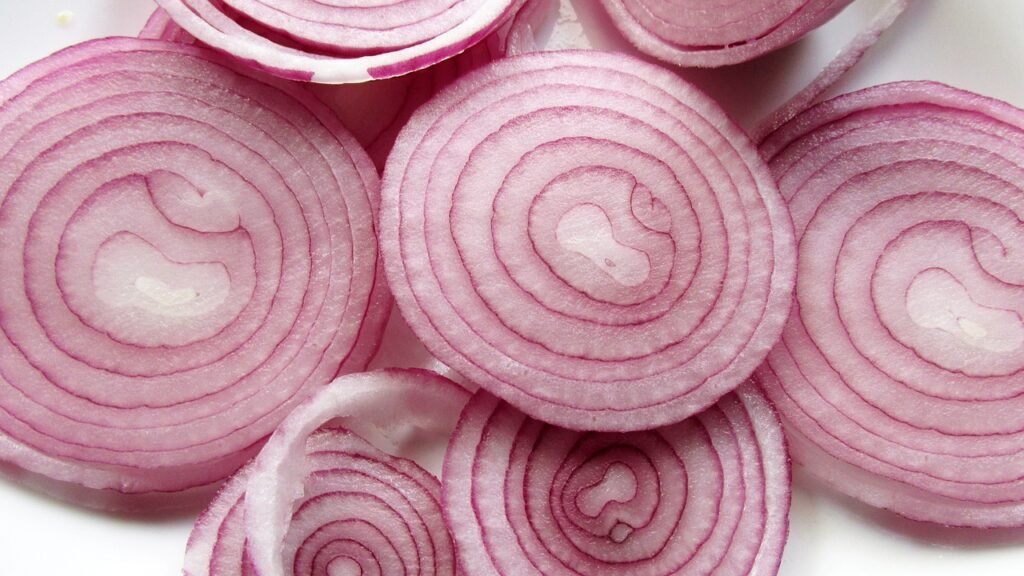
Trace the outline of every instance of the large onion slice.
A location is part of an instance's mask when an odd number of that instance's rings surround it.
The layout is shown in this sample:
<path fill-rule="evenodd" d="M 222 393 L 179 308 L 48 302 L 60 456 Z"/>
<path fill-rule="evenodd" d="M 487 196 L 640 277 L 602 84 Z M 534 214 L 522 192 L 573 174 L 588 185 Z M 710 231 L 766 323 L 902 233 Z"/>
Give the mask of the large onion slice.
<path fill-rule="evenodd" d="M 1024 234 L 1024 110 L 935 83 L 898 83 L 870 89 L 823 103 L 790 121 L 766 140 L 763 148 L 791 208 L 800 240 L 796 304 L 781 341 L 758 374 L 765 389 L 778 406 L 792 438 L 795 455 L 812 472 L 859 499 L 913 518 L 948 524 L 985 527 L 1024 525 Z"/>
<path fill-rule="evenodd" d="M 790 496 L 789 468 L 781 428 L 769 403 L 753 386 L 745 385 L 710 409 L 684 422 L 655 430 L 625 434 L 572 432 L 535 421 L 486 393 L 477 393 L 464 411 L 446 457 L 444 472 L 444 511 L 466 572 L 475 576 L 582 575 L 614 576 L 618 574 L 756 576 L 777 574 L 787 533 Z"/>
<path fill-rule="evenodd" d="M 304 91 L 227 68 L 212 51 L 157 41 L 111 39 L 75 46 L 28 67 L 0 85 L 0 270 L 0 458 L 37 474 L 117 495 L 175 492 L 216 482 L 240 466 L 292 407 L 339 372 L 363 369 L 376 349 L 388 308 L 375 241 L 374 217 L 378 183 L 371 161 L 329 110 Z M 95 505 L 98 495 L 81 494 Z"/>
<path fill-rule="evenodd" d="M 178 25 L 205 44 L 223 51 L 252 66 L 285 78 L 323 83 L 349 83 L 403 75 L 429 66 L 458 54 L 482 40 L 509 18 L 525 0 L 406 0 L 365 3 L 339 2 L 325 3 L 315 0 L 157 0 L 160 5 Z"/>
<path fill-rule="evenodd" d="M 363 438 L 372 438 L 393 454 L 418 455 L 426 466 L 438 471 L 442 453 L 469 394 L 450 381 L 424 371 L 390 370 L 342 377 L 287 417 L 256 460 L 233 478 L 197 522 L 186 551 L 185 572 L 187 576 L 375 574 L 455 575 L 456 567 L 453 544 L 441 514 L 439 480 L 412 460 L 387 454 Z"/>
<path fill-rule="evenodd" d="M 601 0 L 621 32 L 641 51 L 671 63 L 682 66 L 715 67 L 747 61 L 792 43 L 827 21 L 853 0 L 728 0 Z"/>
<path fill-rule="evenodd" d="M 505 59 L 468 75 L 418 111 L 401 135 L 385 171 L 382 243 L 389 278 L 402 312 L 415 332 L 442 362 L 536 418 L 575 429 L 634 430 L 676 422 L 714 403 L 750 375 L 775 341 L 788 312 L 794 259 L 790 218 L 763 163 L 742 131 L 730 122 L 716 104 L 666 70 L 628 56 L 583 51 L 540 53 Z"/>

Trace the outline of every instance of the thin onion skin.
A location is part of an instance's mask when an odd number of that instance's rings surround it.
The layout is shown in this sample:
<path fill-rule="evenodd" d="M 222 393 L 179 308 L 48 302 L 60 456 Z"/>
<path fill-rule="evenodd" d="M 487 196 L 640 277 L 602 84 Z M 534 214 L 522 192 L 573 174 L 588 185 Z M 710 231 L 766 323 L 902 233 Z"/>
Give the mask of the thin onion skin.
<path fill-rule="evenodd" d="M 485 392 L 478 392 L 464 411 L 446 456 L 443 487 L 444 512 L 465 571 L 478 576 L 543 574 L 547 576 L 636 574 L 659 575 L 777 575 L 787 534 L 790 499 L 789 465 L 782 430 L 772 407 L 756 388 L 748 383 L 702 414 L 670 427 L 624 434 L 569 431 L 535 421 Z"/>
<path fill-rule="evenodd" d="M 776 340 L 789 308 L 795 258 L 790 219 L 766 168 L 744 133 L 714 103 L 667 70 L 628 56 L 592 51 L 564 51 L 509 57 L 466 76 L 419 110 L 401 134 L 384 173 L 381 241 L 389 281 L 403 316 L 431 352 L 446 365 L 535 418 L 573 429 L 637 431 L 675 422 L 706 408 L 749 376 Z M 586 240 L 586 230 L 604 230 L 595 243 Z"/>
<path fill-rule="evenodd" d="M 0 255 L 6 273 L 0 283 L 0 461 L 26 472 L 11 474 L 46 492 L 90 506 L 127 509 L 180 506 L 201 495 L 244 463 L 290 409 L 339 373 L 363 369 L 377 349 L 390 304 L 376 247 L 377 178 L 370 159 L 325 107 L 301 89 L 229 68 L 216 52 L 178 44 L 123 38 L 90 42 L 67 49 L 26 68 L 0 84 L 1 230 L 5 238 Z"/>
<path fill-rule="evenodd" d="M 1020 251 L 1024 234 L 1024 112 L 1008 104 L 936 83 L 908 82 L 880 86 L 827 101 L 798 116 L 768 136 L 762 148 L 789 203 L 800 241 L 795 307 L 781 339 L 756 377 L 779 409 L 797 461 L 841 491 L 863 501 L 913 519 L 965 527 L 1024 526 L 1024 415 L 1021 298 L 1024 293 L 1024 263 Z"/>
<path fill-rule="evenodd" d="M 353 83 L 404 75 L 425 68 L 461 53 L 484 39 L 515 14 L 526 0 L 458 0 L 452 3 L 421 1 L 430 10 L 438 10 L 431 16 L 407 11 L 401 6 L 386 5 L 354 9 L 318 7 L 306 17 L 289 7 L 275 8 L 258 1 L 228 0 L 230 7 L 213 0 L 157 0 L 159 4 L 178 25 L 204 44 L 222 51 L 248 66 L 286 79 L 329 84 Z M 408 21 L 389 29 L 389 21 L 404 18 Z M 309 4 L 304 0 L 282 0 L 282 4 Z M 385 43 L 373 45 L 379 39 Z"/>
<path fill-rule="evenodd" d="M 621 33 L 641 51 L 669 63 L 685 67 L 719 67 L 748 61 L 793 43 L 829 20 L 853 0 L 752 0 L 725 7 L 710 6 L 705 2 L 694 2 L 698 5 L 687 8 L 685 0 L 600 0 Z M 735 15 L 726 8 L 741 11 Z"/>

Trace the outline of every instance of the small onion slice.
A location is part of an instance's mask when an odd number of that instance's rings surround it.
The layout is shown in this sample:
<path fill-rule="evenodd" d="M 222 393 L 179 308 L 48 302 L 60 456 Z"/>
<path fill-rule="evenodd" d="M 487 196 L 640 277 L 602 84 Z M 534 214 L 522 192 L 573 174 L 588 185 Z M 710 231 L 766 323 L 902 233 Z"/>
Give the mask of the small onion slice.
<path fill-rule="evenodd" d="M 640 51 L 670 63 L 688 67 L 717 67 L 745 62 L 795 42 L 836 15 L 853 0 L 745 0 L 741 1 L 707 0 L 601 0 L 619 29 Z"/>
<path fill-rule="evenodd" d="M 376 246 L 374 218 L 378 183 L 371 161 L 329 110 L 303 90 L 231 69 L 215 52 L 179 44 L 123 38 L 82 43 L 32 65 L 0 84 L 0 268 L 0 459 L 50 479 L 101 491 L 63 494 L 95 505 L 130 506 L 134 496 L 178 492 L 209 485 L 233 473 L 297 403 L 340 373 L 364 369 L 378 346 L 389 305 Z"/>
<path fill-rule="evenodd" d="M 485 38 L 513 15 L 525 0 L 404 0 L 355 6 L 349 3 L 325 3 L 315 0 L 157 0 L 159 4 L 176 23 L 204 44 L 226 52 L 246 64 L 284 78 L 330 84 L 359 82 L 408 74 L 459 54 Z"/>
<path fill-rule="evenodd" d="M 768 401 L 749 383 L 698 416 L 667 427 L 628 434 L 574 432 L 535 421 L 483 391 L 476 395 L 465 409 L 448 450 L 444 470 L 444 512 L 465 571 L 476 576 L 583 575 L 612 576 L 619 574 L 672 575 L 764 576 L 777 574 L 787 533 L 790 498 L 789 468 L 781 427 Z"/>
<path fill-rule="evenodd" d="M 712 101 L 668 71 L 632 57 L 594 51 L 542 52 L 504 59 L 463 78 L 419 110 L 401 134 L 385 170 L 381 238 L 389 280 L 402 314 L 430 351 L 447 365 L 535 418 L 574 429 L 638 430 L 676 422 L 709 406 L 748 377 L 776 340 L 789 308 L 795 258 L 790 219 L 766 167 L 743 132 Z"/>
<path fill-rule="evenodd" d="M 246 483 L 243 513 L 248 560 L 255 574 L 271 576 L 290 574 L 325 573 L 317 570 L 307 572 L 304 566 L 326 565 L 350 556 L 350 571 L 340 573 L 452 575 L 456 573 L 454 549 L 439 509 L 440 485 L 436 477 L 423 468 L 437 471 L 460 412 L 471 395 L 453 382 L 423 370 L 388 370 L 342 377 L 298 409 L 284 421 L 252 464 L 251 475 Z M 388 456 L 352 437 L 323 438 L 323 428 L 341 425 L 392 454 L 416 456 L 422 467 L 410 460 Z"/>
<path fill-rule="evenodd" d="M 763 148 L 792 211 L 799 239 L 796 304 L 781 339 L 757 377 L 782 414 L 797 459 L 811 472 L 858 499 L 914 519 L 961 526 L 1024 526 L 1024 291 L 1024 112 L 1007 104 L 932 82 L 887 84 L 825 102 L 800 115 L 768 137 Z"/>

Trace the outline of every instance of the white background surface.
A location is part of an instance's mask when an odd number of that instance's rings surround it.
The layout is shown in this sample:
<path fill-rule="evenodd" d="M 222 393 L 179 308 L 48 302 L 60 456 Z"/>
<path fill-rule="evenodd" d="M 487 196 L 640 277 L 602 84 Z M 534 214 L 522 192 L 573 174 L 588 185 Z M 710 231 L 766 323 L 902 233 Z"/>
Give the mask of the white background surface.
<path fill-rule="evenodd" d="M 792 533 L 781 576 L 1024 576 L 1024 533 L 953 531 L 908 522 L 862 507 L 817 486 L 798 472 L 792 516 Z M 0 481 L 0 576 L 167 576 L 180 574 L 182 552 L 195 513 L 160 518 L 125 518 L 80 510 Z M 914 79 L 939 80 L 1024 106 L 1024 0 L 916 0 L 916 4 L 835 91 L 842 92 L 888 81 Z M 881 0 L 858 0 L 841 16 L 799 44 L 757 61 L 726 70 L 685 72 L 720 101 L 743 124 L 748 126 L 807 82 L 831 56 L 881 6 Z M 153 7 L 151 0 L 0 0 L 0 75 L 5 77 L 16 69 L 59 48 L 91 37 L 136 33 Z M 57 15 L 66 9 L 74 14 L 69 25 L 59 25 Z M 575 0 L 584 10 L 597 0 Z"/>

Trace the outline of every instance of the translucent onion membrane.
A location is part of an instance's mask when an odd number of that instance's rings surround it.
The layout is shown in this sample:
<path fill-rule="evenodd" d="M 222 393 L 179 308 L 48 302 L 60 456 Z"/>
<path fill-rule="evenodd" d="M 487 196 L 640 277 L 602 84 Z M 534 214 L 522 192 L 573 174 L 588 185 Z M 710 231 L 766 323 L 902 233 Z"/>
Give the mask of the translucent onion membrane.
<path fill-rule="evenodd" d="M 853 0 L 601 0 L 619 31 L 642 52 L 679 66 L 716 67 L 744 62 L 791 44 L 830 19 Z"/>
<path fill-rule="evenodd" d="M 462 567 L 473 576 L 502 575 L 705 575 L 765 576 L 777 574 L 787 533 L 790 498 L 789 468 L 781 427 L 767 400 L 749 383 L 698 416 L 668 427 L 626 434 L 573 432 L 535 421 L 483 391 L 473 398 L 462 415 L 444 462 L 444 515 L 455 539 Z"/>
<path fill-rule="evenodd" d="M 538 419 L 575 429 L 636 430 L 678 421 L 709 406 L 748 377 L 777 339 L 790 305 L 795 256 L 790 219 L 768 171 L 747 138 L 714 103 L 667 70 L 624 55 L 581 51 L 537 53 L 500 60 L 463 78 L 419 110 L 401 134 L 386 168 L 381 230 L 386 269 L 400 309 L 417 335 L 442 362 Z"/>
<path fill-rule="evenodd" d="M 0 85 L 0 314 L 0 459 L 42 476 L 100 491 L 63 494 L 99 506 L 132 506 L 133 496 L 184 491 L 216 482 L 236 470 L 297 403 L 341 372 L 363 369 L 377 347 L 389 304 L 375 240 L 374 219 L 379 184 L 371 161 L 329 110 L 304 91 L 227 68 L 215 52 L 177 44 L 124 38 L 83 43 L 31 65 Z"/>
<path fill-rule="evenodd" d="M 440 509 L 440 484 L 435 476 L 411 460 L 387 454 L 375 445 L 387 444 L 390 452 L 415 454 L 438 465 L 461 410 L 470 394 L 448 380 L 424 371 L 389 370 L 340 378 L 288 417 L 255 461 L 233 477 L 198 521 L 187 545 L 184 573 L 188 576 L 379 574 L 455 575 L 457 570 L 454 549 Z"/>
<path fill-rule="evenodd" d="M 780 410 L 797 458 L 813 473 L 858 499 L 915 519 L 964 526 L 991 527 L 1024 525 L 1024 160 L 1024 110 L 936 83 L 888 84 L 828 101 L 796 117 L 767 138 L 763 148 L 793 214 L 799 240 L 796 304 L 781 339 L 757 377 Z"/>
<path fill-rule="evenodd" d="M 316 0 L 157 0 L 159 4 L 178 25 L 205 44 L 223 51 L 249 65 L 288 79 L 328 83 L 349 83 L 402 75 L 424 68 L 460 53 L 482 40 L 513 15 L 525 0 L 390 0 L 367 2 L 360 0 L 340 0 L 327 3 Z"/>

